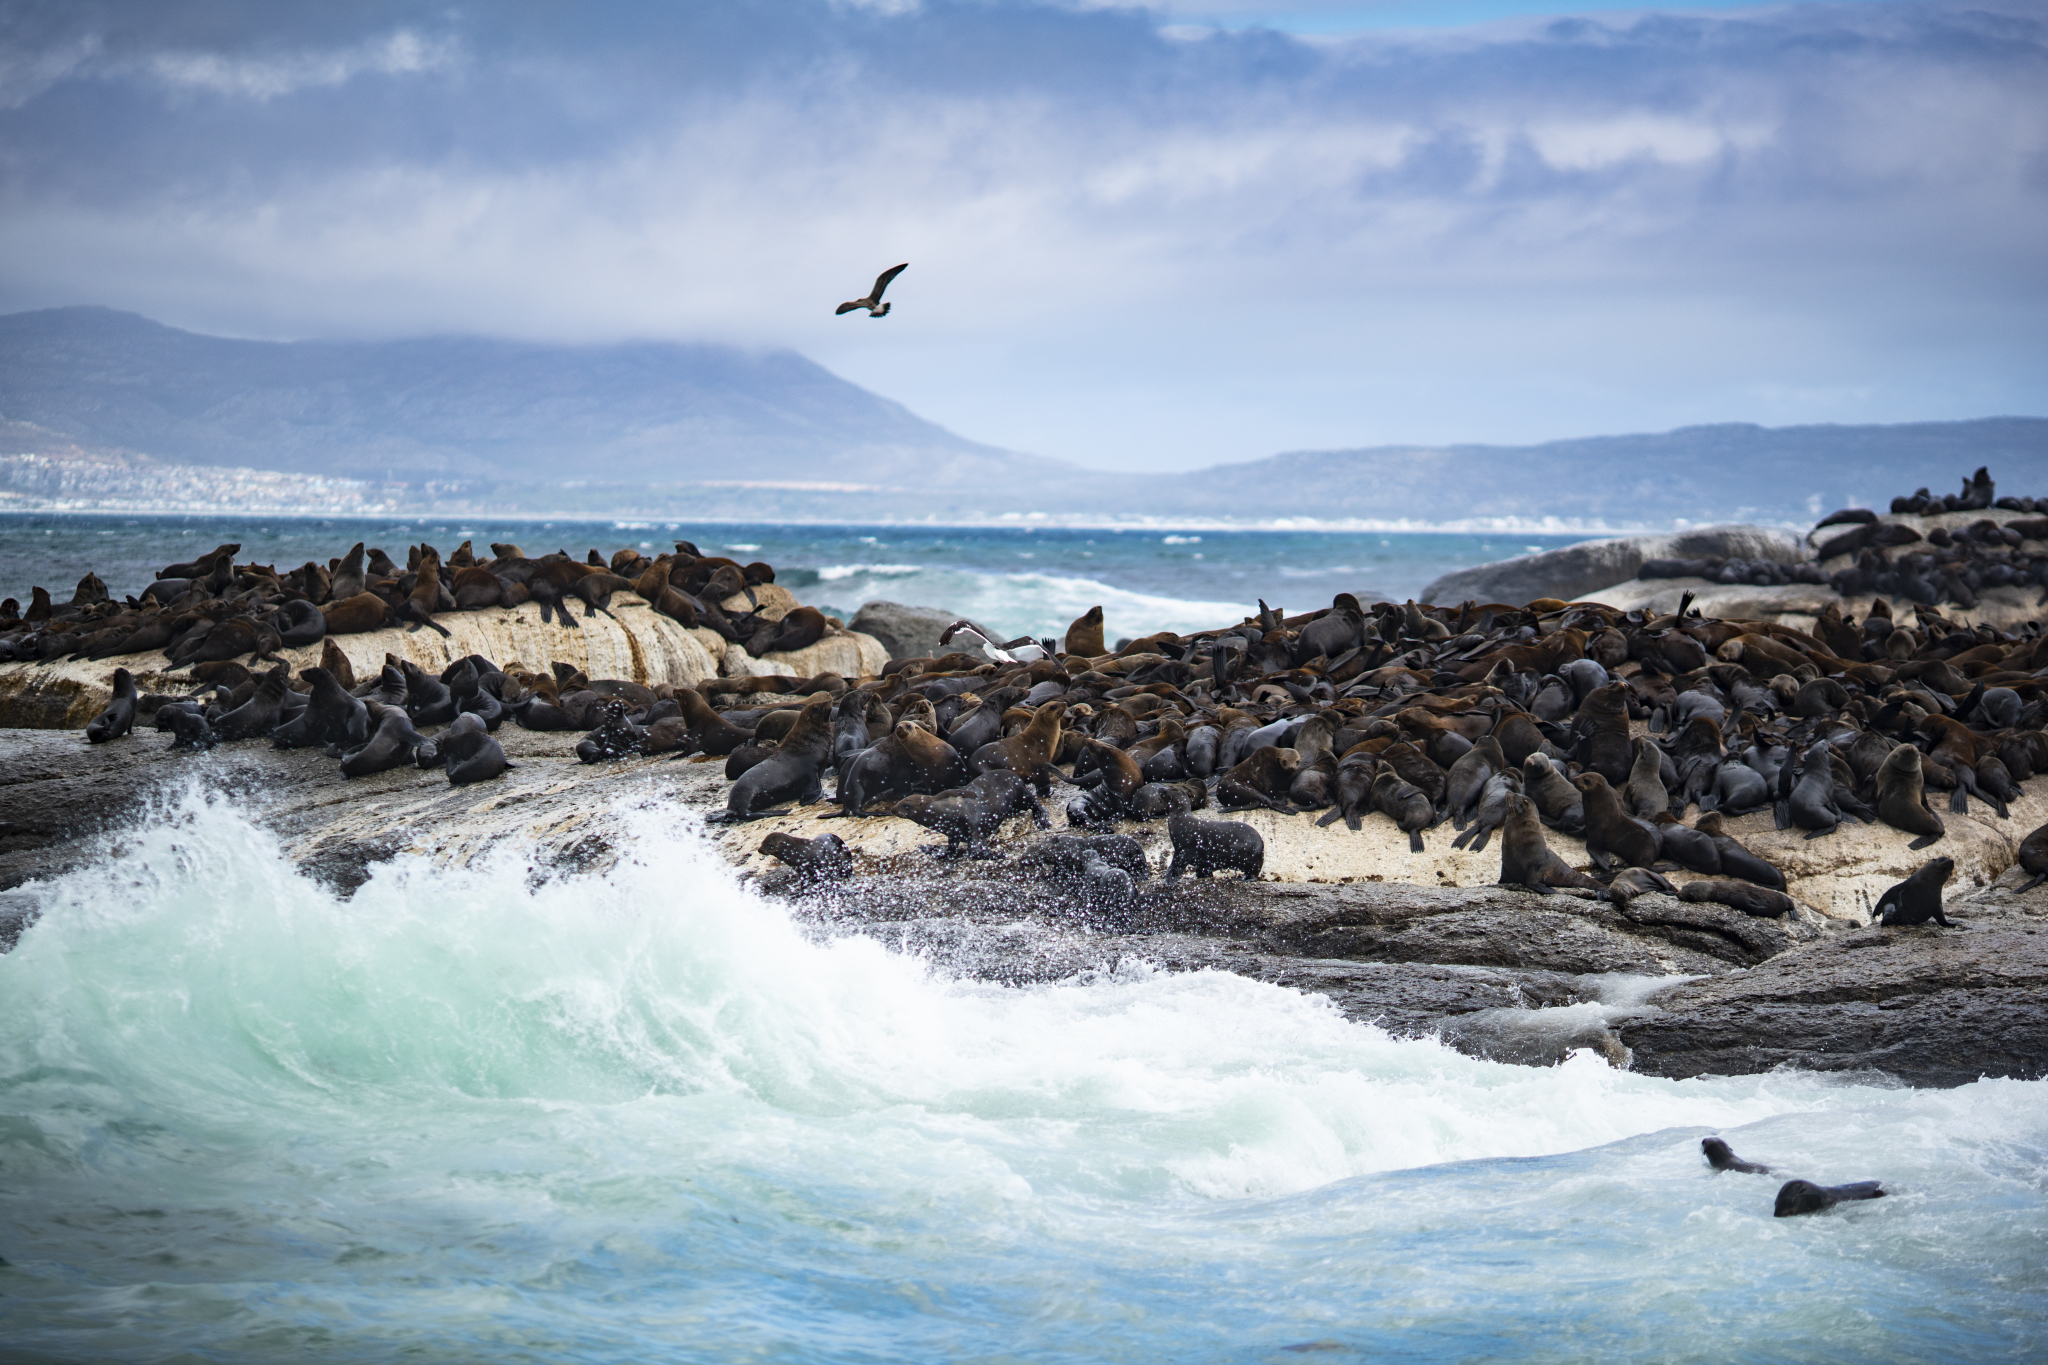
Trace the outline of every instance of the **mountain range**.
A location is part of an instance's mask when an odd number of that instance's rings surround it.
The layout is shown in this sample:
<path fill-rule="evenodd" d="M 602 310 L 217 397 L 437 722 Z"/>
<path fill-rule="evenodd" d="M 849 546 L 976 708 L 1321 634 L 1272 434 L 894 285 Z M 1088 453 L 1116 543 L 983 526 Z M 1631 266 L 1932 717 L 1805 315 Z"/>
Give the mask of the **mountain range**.
<path fill-rule="evenodd" d="M 514 512 L 822 521 L 991 520 L 1042 514 L 1050 518 L 1192 522 L 1298 521 L 1634 528 L 1729 520 L 1801 523 L 1844 504 L 1882 504 L 1921 485 L 1947 492 L 1979 465 L 1989 465 L 2004 491 L 2048 497 L 2048 419 L 2021 417 L 1880 426 L 1697 426 L 1659 434 L 1594 437 L 1526 446 L 1395 446 L 1291 453 L 1175 474 L 1112 474 L 969 441 L 792 353 L 660 341 L 574 347 L 457 336 L 376 342 L 265 342 L 200 335 L 106 308 L 74 307 L 0 315 L 0 445 L 31 432 L 79 457 L 119 456 L 145 479 L 151 464 L 237 467 L 406 487 L 415 502 Z"/>

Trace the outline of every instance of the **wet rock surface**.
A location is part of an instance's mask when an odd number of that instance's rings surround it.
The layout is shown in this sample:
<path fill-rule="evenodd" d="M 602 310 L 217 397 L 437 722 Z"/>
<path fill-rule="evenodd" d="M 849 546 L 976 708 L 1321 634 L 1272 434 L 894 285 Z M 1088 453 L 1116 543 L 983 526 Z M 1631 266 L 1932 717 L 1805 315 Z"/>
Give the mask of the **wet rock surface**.
<path fill-rule="evenodd" d="M 1139 828 L 1153 872 L 1130 907 L 1087 906 L 1051 885 L 1021 856 L 1039 837 L 1021 817 L 1005 830 L 997 860 L 946 863 L 920 850 L 930 836 L 896 820 L 912 836 L 857 855 L 853 880 L 827 892 L 804 891 L 754 851 L 775 819 L 712 831 L 719 849 L 817 934 L 861 933 L 921 954 L 949 973 L 1027 988 L 1105 972 L 1221 970 L 1324 996 L 1347 1017 L 1405 1036 L 1435 1035 L 1471 1054 L 1542 1065 L 1580 1046 L 1654 1074 L 1676 1077 L 1761 1071 L 1784 1065 L 1831 1071 L 1879 1071 L 1926 1086 L 2041 1073 L 2048 1054 L 2048 886 L 2020 894 L 2018 870 L 1950 898 L 1967 929 L 1871 930 L 1808 914 L 1769 920 L 1653 894 L 1622 907 L 1565 893 L 1545 897 L 1485 884 L 1420 886 L 1397 882 L 1159 881 L 1168 852 L 1158 827 Z M 405 852 L 460 862 L 510 838 L 525 840 L 538 875 L 600 875 L 620 853 L 620 810 L 640 804 L 676 820 L 723 803 L 722 763 L 650 757 L 589 766 L 573 759 L 573 734 L 535 734 L 506 726 L 499 736 L 518 767 L 485 788 L 451 788 L 442 772 L 407 769 L 345 781 L 322 754 L 243 743 L 200 755 L 172 752 L 157 733 L 93 747 L 75 732 L 0 731 L 0 944 L 33 927 L 37 884 L 88 858 L 118 856 L 136 820 L 196 782 L 241 801 L 307 874 L 348 895 L 382 863 Z"/>

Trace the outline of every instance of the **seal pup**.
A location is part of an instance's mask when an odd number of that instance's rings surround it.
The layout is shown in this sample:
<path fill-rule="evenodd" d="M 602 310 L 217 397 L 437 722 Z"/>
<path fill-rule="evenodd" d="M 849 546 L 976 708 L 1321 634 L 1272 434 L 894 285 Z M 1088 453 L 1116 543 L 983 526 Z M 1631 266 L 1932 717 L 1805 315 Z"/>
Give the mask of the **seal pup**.
<path fill-rule="evenodd" d="M 951 858 L 969 854 L 978 858 L 995 856 L 987 843 L 1006 819 L 1015 814 L 1029 814 L 1040 829 L 1051 828 L 1051 819 L 1026 780 L 1007 770 L 997 769 L 984 772 L 963 787 L 936 794 L 914 794 L 898 801 L 892 813 L 946 836 L 948 844 L 928 847 L 927 851 Z"/>
<path fill-rule="evenodd" d="M 1238 870 L 1246 881 L 1257 879 L 1263 871 L 1264 845 L 1262 836 L 1251 826 L 1238 822 L 1200 820 L 1190 814 L 1177 813 L 1169 817 L 1167 828 L 1174 852 L 1166 874 L 1166 880 L 1176 880 L 1186 871 L 1198 878 L 1209 878 L 1214 871 Z"/>
<path fill-rule="evenodd" d="M 1506 817 L 1502 826 L 1502 862 L 1499 884 L 1523 887 L 1540 895 L 1550 895 L 1555 888 L 1569 887 L 1599 891 L 1600 882 L 1571 868 L 1547 845 L 1534 801 L 1516 792 L 1507 796 Z"/>
<path fill-rule="evenodd" d="M 777 831 L 766 836 L 758 850 L 763 854 L 773 857 L 793 869 L 799 883 L 813 886 L 844 881 L 854 869 L 852 854 L 839 836 L 828 833 L 809 839 Z"/>
<path fill-rule="evenodd" d="M 1894 885 L 1883 894 L 1872 911 L 1873 921 L 1887 927 L 1925 923 L 1930 919 L 1945 927 L 1959 927 L 1945 916 L 1942 905 L 1942 888 L 1953 872 L 1954 859 L 1939 856 L 1927 863 L 1902 882 Z"/>
<path fill-rule="evenodd" d="M 113 679 L 113 694 L 107 706 L 85 728 L 89 743 L 99 744 L 130 734 L 135 718 L 139 694 L 130 671 L 125 668 L 117 668 Z"/>
<path fill-rule="evenodd" d="M 835 310 L 835 316 L 840 315 L 863 308 L 867 309 L 871 318 L 879 318 L 887 315 L 893 305 L 881 301 L 889 284 L 908 267 L 906 262 L 886 269 L 878 276 L 871 291 L 866 297 L 842 303 Z"/>
<path fill-rule="evenodd" d="M 1771 1174 L 1773 1169 L 1767 1165 L 1747 1161 L 1737 1156 L 1726 1142 L 1718 1137 L 1708 1137 L 1701 1140 L 1702 1151 L 1711 1168 L 1717 1171 L 1732 1171 L 1755 1174 Z"/>
<path fill-rule="evenodd" d="M 767 807 L 789 799 L 806 806 L 822 797 L 822 772 L 831 752 L 832 735 L 830 717 L 832 698 L 821 694 L 806 702 L 795 723 L 769 758 L 749 769 L 732 787 L 723 819 L 732 820 L 754 819 Z"/>
<path fill-rule="evenodd" d="M 1829 1187 L 1801 1179 L 1795 1179 L 1784 1184 L 1777 1193 L 1774 1208 L 1774 1217 L 1787 1217 L 1818 1213 L 1840 1203 L 1885 1197 L 1886 1193 L 1879 1181 L 1865 1181 Z"/>

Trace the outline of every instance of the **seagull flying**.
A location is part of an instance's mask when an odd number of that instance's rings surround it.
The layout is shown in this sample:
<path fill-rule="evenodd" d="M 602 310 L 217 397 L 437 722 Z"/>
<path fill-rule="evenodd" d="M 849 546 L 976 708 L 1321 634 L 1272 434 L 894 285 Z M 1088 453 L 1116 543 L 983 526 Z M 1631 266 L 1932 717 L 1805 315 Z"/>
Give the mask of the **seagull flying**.
<path fill-rule="evenodd" d="M 883 293 L 895 277 L 907 268 L 907 262 L 887 269 L 878 276 L 868 297 L 840 304 L 834 315 L 839 315 L 862 308 L 867 308 L 871 317 L 877 318 L 888 315 L 892 305 L 882 302 Z"/>

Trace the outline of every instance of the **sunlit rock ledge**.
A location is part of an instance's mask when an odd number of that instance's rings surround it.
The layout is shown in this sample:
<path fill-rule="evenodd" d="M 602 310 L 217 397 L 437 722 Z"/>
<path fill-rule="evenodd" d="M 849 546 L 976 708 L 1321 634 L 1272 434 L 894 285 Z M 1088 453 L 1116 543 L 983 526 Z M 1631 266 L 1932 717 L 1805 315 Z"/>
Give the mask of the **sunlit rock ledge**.
<path fill-rule="evenodd" d="M 480 654 L 506 669 L 517 663 L 537 672 L 558 661 L 574 664 L 590 677 L 689 687 L 711 677 L 784 675 L 807 678 L 829 671 L 853 677 L 878 674 L 888 661 L 886 650 L 873 637 L 837 630 L 807 649 L 754 658 L 708 629 L 687 627 L 658 613 L 635 595 L 621 592 L 613 600 L 610 617 L 600 612 L 585 618 L 578 604 L 575 627 L 541 621 L 539 604 L 442 614 L 436 621 L 451 633 L 446 637 L 426 628 L 397 628 L 328 637 L 346 654 L 358 678 L 374 678 L 388 653 L 435 673 L 468 654 Z M 128 668 L 142 691 L 187 692 L 195 686 L 186 672 L 169 672 L 163 651 L 89 661 L 0 664 L 0 728 L 82 729 L 110 700 L 115 669 Z M 757 589 L 763 615 L 776 620 L 798 604 L 787 590 L 771 584 Z M 279 651 L 296 672 L 319 663 L 325 643 Z M 742 596 L 726 604 L 735 612 L 752 609 Z"/>

